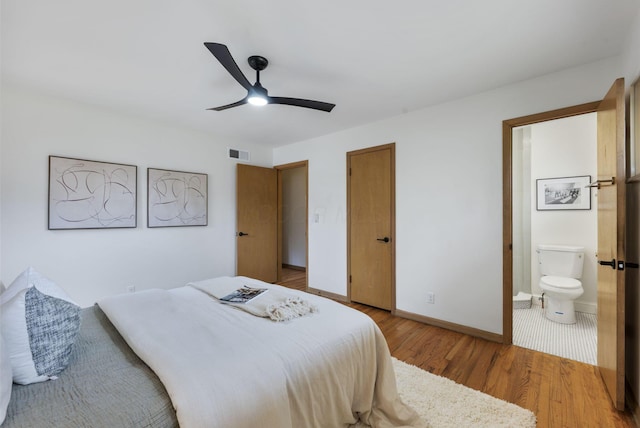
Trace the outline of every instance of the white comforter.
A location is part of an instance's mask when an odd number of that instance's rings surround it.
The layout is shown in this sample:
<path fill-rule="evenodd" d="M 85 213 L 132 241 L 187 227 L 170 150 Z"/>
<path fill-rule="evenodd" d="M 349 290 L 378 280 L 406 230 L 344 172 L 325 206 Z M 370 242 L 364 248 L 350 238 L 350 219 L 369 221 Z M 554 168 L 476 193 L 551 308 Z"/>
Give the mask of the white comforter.
<path fill-rule="evenodd" d="M 172 400 L 181 427 L 234 428 L 272 427 L 277 428 L 368 426 L 379 427 L 424 426 L 415 412 L 401 402 L 397 394 L 394 373 L 386 341 L 373 321 L 364 314 L 327 299 L 260 282 L 260 286 L 279 289 L 299 295 L 317 305 L 319 312 L 284 323 L 257 317 L 219 302 L 191 286 L 170 290 L 154 290 L 111 297 L 100 301 L 99 305 L 131 347 L 155 372 L 163 382 Z"/>

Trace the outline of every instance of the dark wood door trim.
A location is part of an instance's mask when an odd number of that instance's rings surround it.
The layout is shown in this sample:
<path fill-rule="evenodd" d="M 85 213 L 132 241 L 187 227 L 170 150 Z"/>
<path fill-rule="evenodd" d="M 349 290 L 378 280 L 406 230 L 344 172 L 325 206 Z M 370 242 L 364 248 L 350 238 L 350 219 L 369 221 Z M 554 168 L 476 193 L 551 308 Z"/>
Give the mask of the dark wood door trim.
<path fill-rule="evenodd" d="M 504 120 L 502 125 L 503 143 L 503 326 L 502 343 L 511 345 L 513 338 L 513 329 L 512 320 L 513 302 L 512 298 L 513 288 L 513 261 L 512 244 L 513 240 L 512 207 L 512 138 L 513 128 L 542 122 L 595 112 L 601 101 L 596 101 L 588 103 L 516 118 Z"/>

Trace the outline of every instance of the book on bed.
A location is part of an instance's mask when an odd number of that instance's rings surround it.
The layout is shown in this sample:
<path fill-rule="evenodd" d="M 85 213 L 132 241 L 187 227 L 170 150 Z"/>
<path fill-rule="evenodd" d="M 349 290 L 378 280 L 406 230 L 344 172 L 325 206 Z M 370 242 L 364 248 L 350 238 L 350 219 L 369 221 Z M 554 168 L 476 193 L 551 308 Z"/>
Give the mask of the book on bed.
<path fill-rule="evenodd" d="M 219 299 L 224 303 L 246 303 L 254 299 L 269 290 L 265 288 L 256 288 L 244 286 L 237 290 Z"/>

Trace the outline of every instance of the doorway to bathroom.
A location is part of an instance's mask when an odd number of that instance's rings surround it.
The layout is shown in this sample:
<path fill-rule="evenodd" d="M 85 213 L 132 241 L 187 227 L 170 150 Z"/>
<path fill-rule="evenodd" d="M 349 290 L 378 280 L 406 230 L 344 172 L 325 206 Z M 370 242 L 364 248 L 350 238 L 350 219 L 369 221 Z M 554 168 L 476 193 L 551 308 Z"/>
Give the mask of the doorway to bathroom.
<path fill-rule="evenodd" d="M 550 181 L 578 181 L 597 177 L 597 121 L 595 112 L 600 103 L 596 102 L 530 116 L 504 123 L 504 139 L 508 146 L 504 161 L 509 174 L 505 181 L 505 201 L 509 216 L 505 221 L 505 249 L 504 275 L 509 280 L 505 289 L 504 307 L 510 309 L 505 314 L 504 340 L 508 343 L 596 365 L 597 347 L 596 307 L 597 301 L 597 272 L 595 256 L 597 247 L 597 212 L 594 192 L 583 188 L 580 204 L 571 204 L 555 209 L 538 202 L 538 188 Z M 578 324 L 558 324 L 544 318 L 542 292 L 538 284 L 540 278 L 536 248 L 538 244 L 574 245 L 584 247 L 585 261 L 581 280 L 585 293 L 575 302 Z"/>
<path fill-rule="evenodd" d="M 513 166 L 512 149 L 513 129 L 542 122 L 596 112 L 597 156 L 597 174 L 592 182 L 582 188 L 597 189 L 597 243 L 597 367 L 615 407 L 621 411 L 625 405 L 625 301 L 627 265 L 625 254 L 626 228 L 626 183 L 627 179 L 626 162 L 628 148 L 625 136 L 625 85 L 623 77 L 615 80 L 601 101 L 507 120 L 503 121 L 503 325 L 503 343 L 513 343 L 513 235 L 512 172 Z M 551 203 L 543 193 L 543 206 Z M 572 182 L 580 181 L 573 176 Z M 541 205 L 535 204 L 538 211 Z M 560 297 L 555 289 L 556 298 Z"/>
<path fill-rule="evenodd" d="M 597 178 L 597 114 L 593 112 L 533 123 L 512 129 L 512 234 L 513 344 L 523 347 L 594 365 L 597 365 L 597 329 L 596 318 L 597 296 L 597 211 L 595 202 L 596 190 L 585 186 Z M 582 247 L 584 251 L 584 264 L 580 280 L 584 291 L 574 302 L 576 313 L 576 324 L 565 324 L 552 321 L 544 316 L 544 305 L 548 303 L 539 284 L 540 277 L 537 247 L 550 244 Z"/>

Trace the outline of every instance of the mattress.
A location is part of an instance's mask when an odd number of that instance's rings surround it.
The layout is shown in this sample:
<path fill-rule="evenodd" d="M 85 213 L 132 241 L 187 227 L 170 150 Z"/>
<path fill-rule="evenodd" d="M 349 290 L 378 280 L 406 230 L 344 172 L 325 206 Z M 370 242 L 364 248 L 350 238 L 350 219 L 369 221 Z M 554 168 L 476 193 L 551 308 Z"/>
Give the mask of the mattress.
<path fill-rule="evenodd" d="M 163 428 L 178 427 L 175 411 L 163 384 L 150 368 L 131 350 L 97 305 L 82 310 L 82 324 L 69 366 L 55 380 L 27 385 L 14 384 L 5 422 L 1 428 L 53 428 L 90 427 L 94 428 L 141 427 Z"/>
<path fill-rule="evenodd" d="M 108 297 L 99 301 L 99 306 L 137 355 L 151 367 L 166 387 L 182 428 L 241 428 L 272 427 L 276 428 L 371 426 L 378 428 L 425 426 L 416 412 L 402 402 L 397 393 L 395 375 L 387 343 L 377 325 L 365 314 L 328 299 L 244 277 L 220 277 L 169 290 L 157 289 Z M 278 322 L 218 301 L 214 296 L 243 286 L 269 289 L 262 296 L 286 302 L 301 298 L 318 311 L 286 322 Z"/>

